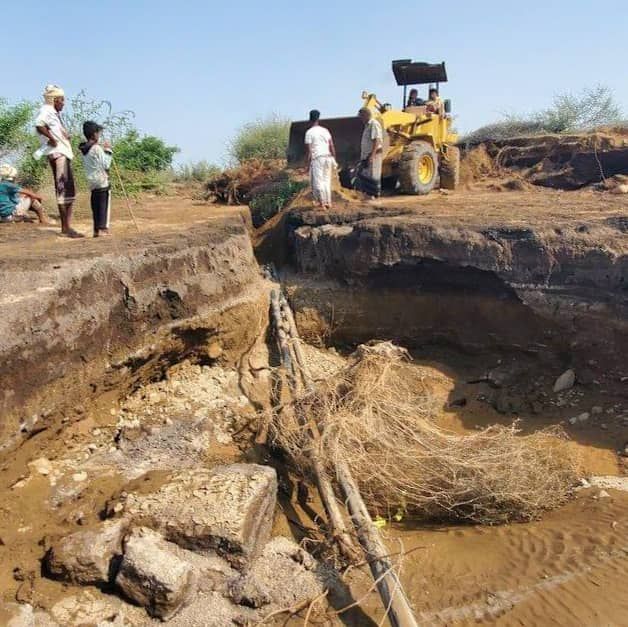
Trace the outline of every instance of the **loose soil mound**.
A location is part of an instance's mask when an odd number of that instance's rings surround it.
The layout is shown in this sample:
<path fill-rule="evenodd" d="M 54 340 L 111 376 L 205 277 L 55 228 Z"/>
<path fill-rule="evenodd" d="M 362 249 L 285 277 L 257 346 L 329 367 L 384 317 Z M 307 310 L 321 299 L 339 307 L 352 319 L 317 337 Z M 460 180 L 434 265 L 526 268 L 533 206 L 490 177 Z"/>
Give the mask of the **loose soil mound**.
<path fill-rule="evenodd" d="M 384 515 L 408 514 L 436 520 L 462 520 L 491 524 L 534 519 L 544 511 L 557 507 L 567 501 L 577 477 L 577 462 L 561 431 L 557 429 L 541 431 L 525 437 L 519 435 L 516 427 L 492 426 L 472 435 L 458 435 L 437 427 L 433 419 L 436 409 L 428 390 L 412 371 L 405 358 L 405 351 L 389 343 L 381 343 L 373 346 L 361 346 L 344 370 L 319 383 L 314 392 L 305 395 L 296 402 L 295 413 L 313 418 L 322 429 L 322 437 L 316 445 L 316 452 L 332 471 L 337 459 L 347 461 L 371 510 Z M 296 422 L 284 412 L 275 423 L 274 438 L 302 470 L 309 471 L 311 445 Z"/>
<path fill-rule="evenodd" d="M 559 189 L 572 190 L 603 181 L 615 175 L 628 174 L 628 140 L 623 129 L 606 129 L 595 133 L 563 135 L 539 135 L 487 141 L 468 150 L 463 161 L 463 181 L 470 183 L 488 177 L 501 177 L 509 172 L 518 174 L 531 184 Z"/>

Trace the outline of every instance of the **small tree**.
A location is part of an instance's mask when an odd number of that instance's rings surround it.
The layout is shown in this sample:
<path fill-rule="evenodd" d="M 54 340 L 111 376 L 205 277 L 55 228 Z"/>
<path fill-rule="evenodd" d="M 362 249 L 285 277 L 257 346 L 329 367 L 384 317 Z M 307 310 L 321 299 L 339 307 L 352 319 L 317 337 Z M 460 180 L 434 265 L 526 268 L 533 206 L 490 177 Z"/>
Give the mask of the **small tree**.
<path fill-rule="evenodd" d="M 236 133 L 229 150 L 231 157 L 239 163 L 252 159 L 285 159 L 288 144 L 290 121 L 283 117 L 275 114 L 263 119 L 243 125 Z"/>
<path fill-rule="evenodd" d="M 84 122 L 90 120 L 94 121 L 105 127 L 105 133 L 108 139 L 113 142 L 120 139 L 133 130 L 135 114 L 131 110 L 114 111 L 111 101 L 94 99 L 88 96 L 85 90 L 81 90 L 76 96 L 68 98 L 63 113 L 64 120 L 72 137 L 77 143 L 83 140 L 82 127 Z"/>
<path fill-rule="evenodd" d="M 166 145 L 162 139 L 154 136 L 147 136 L 141 137 L 136 130 L 131 130 L 114 144 L 115 157 L 120 167 L 130 170 L 144 172 L 165 170 L 171 167 L 174 155 L 179 151 L 178 147 Z"/>

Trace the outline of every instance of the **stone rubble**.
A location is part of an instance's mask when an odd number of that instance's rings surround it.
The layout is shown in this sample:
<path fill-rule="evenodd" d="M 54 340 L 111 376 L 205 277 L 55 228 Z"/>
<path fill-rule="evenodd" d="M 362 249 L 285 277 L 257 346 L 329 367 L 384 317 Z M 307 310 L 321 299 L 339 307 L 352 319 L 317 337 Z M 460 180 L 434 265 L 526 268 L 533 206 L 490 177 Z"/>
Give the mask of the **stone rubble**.
<path fill-rule="evenodd" d="M 109 504 L 108 513 L 118 516 L 101 523 L 98 527 L 77 532 L 55 542 L 46 554 L 45 567 L 49 575 L 72 583 L 111 587 L 155 618 L 183 627 L 255 623 L 274 610 L 315 598 L 328 588 L 340 589 L 334 571 L 321 564 L 291 540 L 281 537 L 269 538 L 276 501 L 277 479 L 273 468 L 252 464 L 234 464 L 210 469 L 200 468 L 172 473 L 162 486 L 150 494 L 121 493 L 119 502 Z M 46 616 L 51 625 L 146 625 L 134 612 L 139 609 L 110 596 L 102 599 L 87 591 L 57 603 Z"/>
<path fill-rule="evenodd" d="M 51 576 L 73 583 L 84 584 L 107 584 L 111 581 L 117 567 L 116 561 L 122 554 L 122 539 L 127 527 L 127 521 L 122 519 L 113 521 L 107 521 L 95 530 L 80 531 L 64 538 L 50 548 L 46 555 L 45 566 Z"/>
<path fill-rule="evenodd" d="M 238 567 L 243 567 L 259 553 L 269 538 L 276 501 L 277 481 L 275 470 L 269 467 L 253 464 L 234 464 L 227 466 L 218 466 L 211 469 L 199 468 L 175 473 L 157 492 L 145 495 L 129 494 L 125 500 L 123 513 L 136 524 L 141 524 L 161 532 L 166 539 L 188 549 L 199 551 L 214 550 Z"/>
<path fill-rule="evenodd" d="M 149 529 L 137 528 L 129 534 L 124 543 L 124 553 L 115 582 L 117 586 L 127 598 L 144 607 L 150 615 L 165 620 L 172 618 L 188 599 L 194 588 L 194 573 L 190 564 L 176 556 L 169 548 L 169 544 L 160 535 Z"/>
<path fill-rule="evenodd" d="M 555 393 L 561 392 L 569 389 L 573 387 L 575 383 L 576 378 L 575 373 L 573 369 L 568 369 L 556 379 L 553 389 Z"/>

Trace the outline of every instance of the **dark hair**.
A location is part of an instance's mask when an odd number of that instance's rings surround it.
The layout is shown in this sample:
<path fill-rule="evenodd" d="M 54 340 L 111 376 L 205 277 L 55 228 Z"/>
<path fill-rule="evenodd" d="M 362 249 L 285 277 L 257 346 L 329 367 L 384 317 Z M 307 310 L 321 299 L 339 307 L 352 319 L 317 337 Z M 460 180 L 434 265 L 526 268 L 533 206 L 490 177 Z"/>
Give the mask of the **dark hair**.
<path fill-rule="evenodd" d="M 83 133 L 86 139 L 88 140 L 92 139 L 96 132 L 103 130 L 103 127 L 97 123 L 93 121 L 86 121 L 83 125 Z"/>
<path fill-rule="evenodd" d="M 313 109 L 315 110 L 311 110 L 309 114 L 309 118 L 310 122 L 315 122 L 319 120 L 320 118 L 320 111 Z"/>
<path fill-rule="evenodd" d="M 438 89 L 434 87 L 433 87 L 429 89 L 429 95 L 433 94 L 431 93 L 436 93 L 438 96 L 439 92 Z"/>
<path fill-rule="evenodd" d="M 410 95 L 414 93 L 418 95 L 418 90 L 416 88 L 412 88 L 409 93 Z"/>

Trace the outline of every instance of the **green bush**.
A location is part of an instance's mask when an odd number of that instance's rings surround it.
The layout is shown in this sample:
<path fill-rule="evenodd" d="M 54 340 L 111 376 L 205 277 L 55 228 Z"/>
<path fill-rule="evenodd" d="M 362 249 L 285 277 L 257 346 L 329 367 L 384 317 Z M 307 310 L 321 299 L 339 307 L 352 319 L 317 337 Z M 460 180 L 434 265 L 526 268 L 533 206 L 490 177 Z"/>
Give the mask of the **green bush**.
<path fill-rule="evenodd" d="M 132 130 L 113 144 L 115 158 L 120 168 L 139 172 L 162 171 L 170 168 L 175 154 L 179 151 L 178 147 L 166 145 L 162 139 L 154 136 L 140 136 L 136 130 Z"/>
<path fill-rule="evenodd" d="M 6 100 L 0 98 L 0 158 L 4 158 L 15 152 L 23 149 L 32 132 L 31 126 L 35 110 L 35 104 L 27 102 L 20 102 L 10 106 Z"/>
<path fill-rule="evenodd" d="M 556 96 L 551 107 L 527 116 L 508 115 L 501 121 L 480 128 L 465 136 L 461 141 L 474 144 L 492 140 L 501 140 L 521 136 L 548 133 L 564 133 L 591 130 L 599 126 L 618 124 L 621 119 L 621 110 L 615 101 L 612 91 L 604 85 L 582 90 L 579 94 L 564 93 Z"/>
<path fill-rule="evenodd" d="M 286 206 L 289 201 L 300 191 L 306 187 L 307 183 L 303 181 L 295 181 L 289 179 L 268 185 L 267 189 L 259 193 L 254 195 L 249 204 L 251 212 L 253 224 L 256 228 L 260 226 Z"/>
<path fill-rule="evenodd" d="M 231 143 L 229 151 L 232 158 L 240 164 L 251 159 L 285 159 L 288 144 L 290 121 L 280 115 L 272 115 L 266 118 L 242 126 L 237 132 Z"/>

